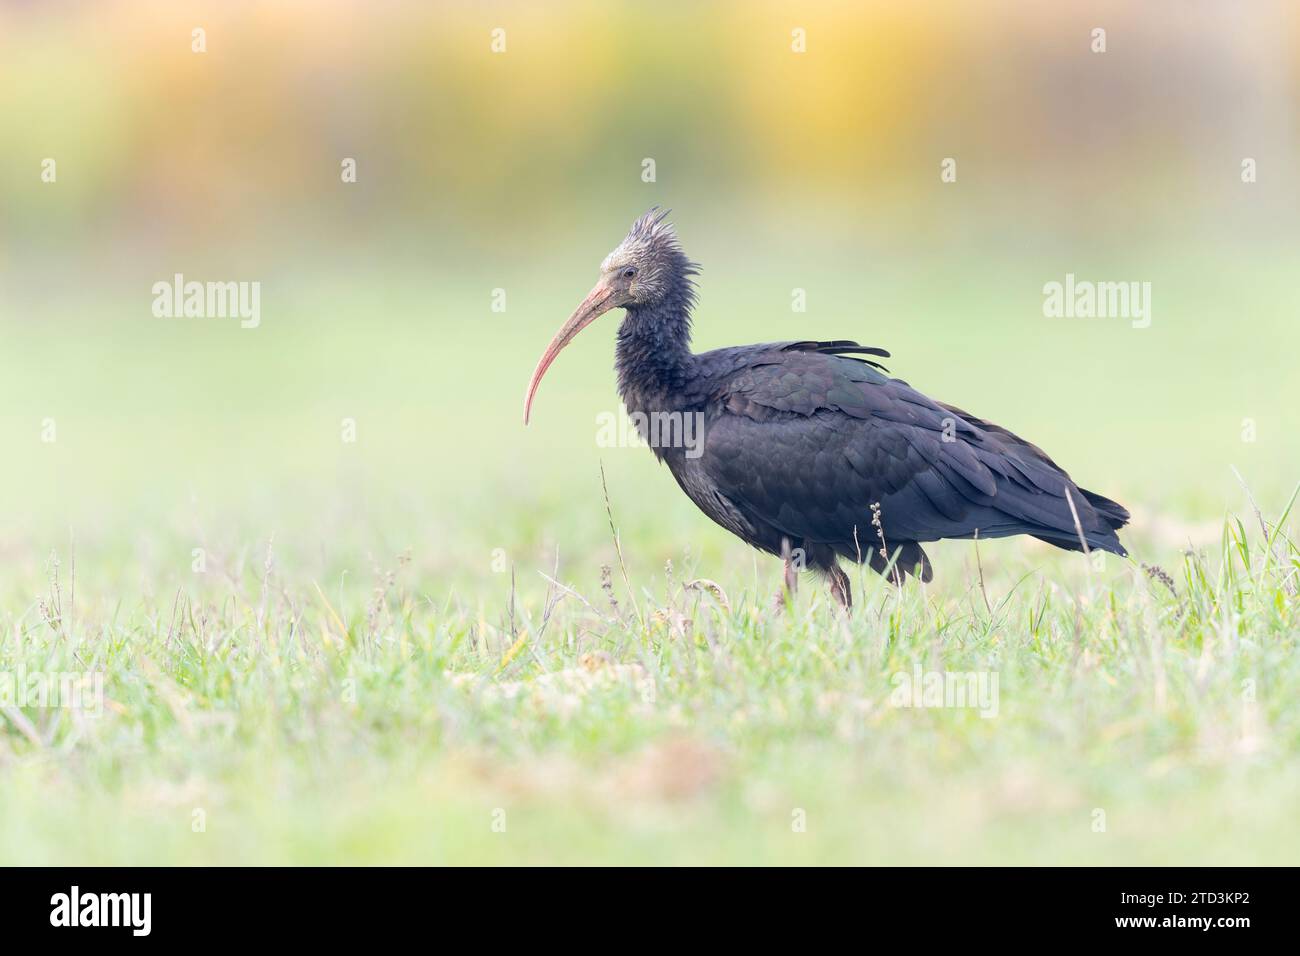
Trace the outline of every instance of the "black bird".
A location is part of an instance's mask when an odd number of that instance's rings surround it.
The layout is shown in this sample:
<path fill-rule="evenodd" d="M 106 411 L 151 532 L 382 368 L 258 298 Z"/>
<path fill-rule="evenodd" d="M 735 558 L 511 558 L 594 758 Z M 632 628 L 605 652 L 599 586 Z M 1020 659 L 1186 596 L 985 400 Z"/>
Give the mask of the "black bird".
<path fill-rule="evenodd" d="M 785 558 L 787 589 L 793 589 L 792 562 L 822 573 L 842 606 L 851 607 L 850 584 L 836 557 L 869 564 L 877 572 L 931 579 L 933 569 L 920 543 L 946 538 L 990 538 L 1027 534 L 1069 550 L 1098 549 L 1125 556 L 1116 533 L 1130 517 L 1122 505 L 1079 487 L 1041 449 L 1001 427 L 919 393 L 866 356 L 888 357 L 889 352 L 848 341 L 793 341 L 728 348 L 694 354 L 689 345 L 698 265 L 685 257 L 673 228 L 656 208 L 640 218 L 602 264 L 599 281 L 549 344 L 534 371 L 525 399 L 525 425 L 538 384 L 560 351 L 590 322 L 615 307 L 627 310 L 617 333 L 616 367 L 620 394 L 630 415 L 685 492 L 708 517 L 758 549 Z"/>

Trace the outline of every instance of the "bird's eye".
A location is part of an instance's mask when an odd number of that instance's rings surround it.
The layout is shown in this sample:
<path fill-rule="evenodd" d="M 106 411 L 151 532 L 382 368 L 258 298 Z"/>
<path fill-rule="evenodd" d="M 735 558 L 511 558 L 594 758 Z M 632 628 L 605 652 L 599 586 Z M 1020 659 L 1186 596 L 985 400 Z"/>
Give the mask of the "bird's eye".
<path fill-rule="evenodd" d="M 623 277 L 629 279 L 634 278 L 636 274 L 636 269 L 633 267 L 627 267 L 623 272 Z"/>

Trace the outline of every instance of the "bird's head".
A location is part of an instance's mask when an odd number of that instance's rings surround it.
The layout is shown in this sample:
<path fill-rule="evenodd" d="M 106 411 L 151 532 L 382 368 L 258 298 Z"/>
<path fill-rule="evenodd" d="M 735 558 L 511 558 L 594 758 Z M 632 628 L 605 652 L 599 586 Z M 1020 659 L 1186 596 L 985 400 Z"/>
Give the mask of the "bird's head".
<path fill-rule="evenodd" d="M 680 297 L 687 308 L 693 300 L 693 286 L 690 277 L 698 273 L 698 266 L 689 260 L 682 251 L 672 224 L 667 221 L 668 212 L 655 207 L 634 222 L 626 236 L 601 263 L 599 280 L 553 338 L 536 366 L 526 393 L 524 419 L 527 424 L 533 398 L 543 376 L 563 348 L 577 336 L 580 331 L 601 315 L 615 308 L 632 310 L 651 309 Z"/>

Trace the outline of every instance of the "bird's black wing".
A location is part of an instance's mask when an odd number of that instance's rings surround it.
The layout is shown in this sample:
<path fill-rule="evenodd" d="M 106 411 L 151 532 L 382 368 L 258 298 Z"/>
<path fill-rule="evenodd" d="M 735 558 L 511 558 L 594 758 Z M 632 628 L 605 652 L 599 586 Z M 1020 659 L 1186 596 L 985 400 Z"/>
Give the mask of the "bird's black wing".
<path fill-rule="evenodd" d="M 850 342 L 784 343 L 738 353 L 712 383 L 713 418 L 708 429 L 703 466 L 721 493 L 753 520 L 767 523 L 793 538 L 825 543 L 850 559 L 877 544 L 870 506 L 879 503 L 884 537 L 890 545 L 947 538 L 998 537 L 1026 532 L 1066 548 L 1080 548 L 1079 536 L 1066 494 L 1068 489 L 1089 547 L 1124 553 L 1114 532 L 1128 517 L 1120 506 L 1079 489 L 1042 451 L 1004 429 L 937 402 L 863 361 L 845 357 L 843 353 L 866 350 Z"/>

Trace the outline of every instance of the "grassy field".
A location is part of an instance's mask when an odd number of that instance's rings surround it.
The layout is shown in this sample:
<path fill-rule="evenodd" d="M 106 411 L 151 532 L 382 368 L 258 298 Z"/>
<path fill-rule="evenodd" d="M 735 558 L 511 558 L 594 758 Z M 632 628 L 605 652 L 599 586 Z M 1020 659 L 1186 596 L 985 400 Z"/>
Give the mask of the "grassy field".
<path fill-rule="evenodd" d="M 7 328 L 12 354 L 43 357 L 6 368 L 0 426 L 15 457 L 0 479 L 10 509 L 1 530 L 0 674 L 102 674 L 102 714 L 61 706 L 7 706 L 0 717 L 0 863 L 652 862 L 1035 863 L 1290 863 L 1300 848 L 1300 739 L 1296 511 L 1285 516 L 1295 483 L 1296 441 L 1285 425 L 1298 385 L 1232 357 L 1236 333 L 1211 318 L 1227 303 L 1253 316 L 1255 335 L 1286 342 L 1285 260 L 1220 263 L 1195 291 L 1173 282 L 1151 329 L 1044 327 L 1037 289 L 1055 266 L 1006 256 L 948 281 L 884 264 L 865 305 L 825 265 L 814 315 L 783 317 L 786 277 L 756 287 L 724 257 L 705 286 L 700 347 L 800 335 L 852 336 L 893 349 L 895 373 L 1042 442 L 1080 481 L 1133 507 L 1132 553 L 1168 571 L 1168 584 L 1111 555 L 1101 564 L 1019 540 L 935 547 L 936 582 L 899 591 L 857 575 L 858 613 L 845 621 L 812 579 L 785 612 L 771 607 L 779 569 L 704 521 L 645 450 L 595 447 L 595 414 L 615 408 L 608 325 L 567 352 L 540 394 L 534 427 L 519 425 L 521 390 L 537 352 L 590 276 L 561 281 L 521 271 L 505 318 L 486 312 L 492 277 L 437 281 L 439 320 L 426 324 L 429 284 L 407 273 L 383 282 L 339 272 L 284 277 L 258 331 L 142 322 L 147 297 L 51 295 Z M 994 707 L 899 707 L 899 677 L 920 671 L 998 681 Z M 1195 273 L 1195 248 L 1167 267 L 1170 276 Z M 1065 357 L 1006 367 L 1007 342 L 1021 355 Z M 1267 534 L 1231 468 L 1236 465 L 1258 501 Z M 1259 441 L 1242 442 L 1242 418 L 1258 421 Z M 863 310 L 902 317 L 886 323 L 853 318 Z M 357 441 L 340 439 L 343 418 L 355 420 Z M 44 419 L 57 423 L 57 441 L 41 442 Z"/>
<path fill-rule="evenodd" d="M 702 583 L 688 558 L 627 590 L 617 562 L 608 580 L 554 585 L 541 605 L 511 601 L 507 574 L 495 599 L 474 607 L 454 596 L 425 594 L 410 564 L 396 560 L 342 592 L 284 568 L 275 553 L 207 571 L 221 582 L 130 606 L 76 594 L 67 564 L 35 608 L 7 618 L 6 670 L 104 673 L 103 715 L 53 708 L 7 709 L 0 856 L 7 862 L 75 863 L 582 862 L 723 862 L 1286 863 L 1296 856 L 1300 666 L 1296 654 L 1300 552 L 1281 536 L 1233 521 L 1222 542 L 1171 567 L 1172 589 L 1122 562 L 1047 561 L 1041 571 L 950 574 L 947 587 L 896 592 L 877 581 L 860 581 L 861 607 L 851 621 L 836 615 L 823 594 L 804 594 L 785 612 L 769 607 L 770 568 L 750 582 Z M 919 670 L 996 677 L 996 696 L 963 706 L 903 707 L 898 676 Z"/>

